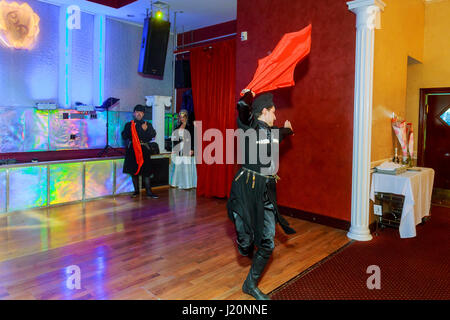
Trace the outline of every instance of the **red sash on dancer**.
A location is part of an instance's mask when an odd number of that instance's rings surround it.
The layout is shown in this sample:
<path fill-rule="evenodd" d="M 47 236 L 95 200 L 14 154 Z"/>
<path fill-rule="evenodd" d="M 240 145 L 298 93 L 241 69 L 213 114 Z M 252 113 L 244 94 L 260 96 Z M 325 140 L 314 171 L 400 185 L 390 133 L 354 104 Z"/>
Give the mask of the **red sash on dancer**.
<path fill-rule="evenodd" d="M 135 123 L 134 121 L 131 121 L 131 125 L 132 139 L 133 147 L 137 164 L 138 164 L 138 168 L 135 174 L 136 175 L 137 175 L 141 168 L 144 162 L 142 150 L 139 138 L 136 130 Z"/>

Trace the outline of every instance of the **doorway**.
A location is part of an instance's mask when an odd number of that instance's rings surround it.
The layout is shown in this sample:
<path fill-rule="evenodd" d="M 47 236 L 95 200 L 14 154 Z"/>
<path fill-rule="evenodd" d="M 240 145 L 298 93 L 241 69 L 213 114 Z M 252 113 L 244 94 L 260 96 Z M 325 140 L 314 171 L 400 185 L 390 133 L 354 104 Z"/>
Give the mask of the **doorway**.
<path fill-rule="evenodd" d="M 418 166 L 434 168 L 435 173 L 432 204 L 442 205 L 450 207 L 450 88 L 428 88 L 420 90 L 419 125 L 418 148 Z"/>

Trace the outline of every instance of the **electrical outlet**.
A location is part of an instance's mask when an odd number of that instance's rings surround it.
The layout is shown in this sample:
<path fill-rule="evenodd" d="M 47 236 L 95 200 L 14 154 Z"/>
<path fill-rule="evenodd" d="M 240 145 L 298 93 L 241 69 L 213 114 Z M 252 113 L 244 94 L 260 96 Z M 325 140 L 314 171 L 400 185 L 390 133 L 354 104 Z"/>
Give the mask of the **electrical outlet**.
<path fill-rule="evenodd" d="M 241 41 L 246 41 L 248 39 L 247 36 L 247 31 L 243 31 L 242 33 L 241 31 Z"/>
<path fill-rule="evenodd" d="M 382 216 L 382 207 L 383 206 L 379 205 L 374 204 L 374 214 L 380 216 Z"/>

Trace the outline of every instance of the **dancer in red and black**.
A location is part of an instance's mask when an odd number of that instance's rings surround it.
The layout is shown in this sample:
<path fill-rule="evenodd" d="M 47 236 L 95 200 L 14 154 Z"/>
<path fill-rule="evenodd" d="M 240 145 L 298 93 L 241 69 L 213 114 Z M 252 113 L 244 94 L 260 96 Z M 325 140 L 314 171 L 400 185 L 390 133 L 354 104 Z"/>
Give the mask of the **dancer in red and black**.
<path fill-rule="evenodd" d="M 145 109 L 145 107 L 141 105 L 136 105 L 134 109 L 134 120 L 130 122 L 126 123 L 124 130 L 122 132 L 122 137 L 126 142 L 126 151 L 123 172 L 131 175 L 135 191 L 132 195 L 133 198 L 138 196 L 140 194 L 139 181 L 139 175 L 142 176 L 144 185 L 146 190 L 146 196 L 150 198 L 159 198 L 156 194 L 152 193 L 150 177 L 152 173 L 151 166 L 151 153 L 149 143 L 156 135 L 156 132 L 150 123 L 143 120 Z"/>
<path fill-rule="evenodd" d="M 237 234 L 237 246 L 241 255 L 252 257 L 252 265 L 242 288 L 243 292 L 252 296 L 258 300 L 270 300 L 269 296 L 260 291 L 257 284 L 274 249 L 275 224 L 278 222 L 287 234 L 296 233 L 279 213 L 276 198 L 276 183 L 279 178 L 276 173 L 278 166 L 278 145 L 285 136 L 293 134 L 292 127 L 289 121 L 286 121 L 283 128 L 277 128 L 272 124 L 276 120 L 275 107 L 270 93 L 261 94 L 253 100 L 254 92 L 247 91 L 238 103 L 237 107 L 239 115 L 237 122 L 239 128 L 250 134 L 254 133 L 256 140 L 246 138 L 241 144 L 244 148 L 243 154 L 245 158 L 242 166 L 233 180 L 229 199 L 227 205 L 229 218 L 234 222 Z M 253 256 L 254 244 L 258 249 Z M 260 148 L 267 148 L 264 152 L 260 152 Z M 264 153 L 267 157 L 263 158 Z"/>

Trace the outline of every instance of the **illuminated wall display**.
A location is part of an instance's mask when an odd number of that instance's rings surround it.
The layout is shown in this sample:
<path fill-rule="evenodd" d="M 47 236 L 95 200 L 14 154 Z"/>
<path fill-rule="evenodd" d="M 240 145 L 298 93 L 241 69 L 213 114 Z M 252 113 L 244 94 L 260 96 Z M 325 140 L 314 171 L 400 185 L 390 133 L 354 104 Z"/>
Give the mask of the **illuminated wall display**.
<path fill-rule="evenodd" d="M 37 208 L 86 200 L 132 192 L 134 189 L 130 175 L 122 173 L 124 158 L 113 158 L 105 160 L 81 160 L 39 163 L 4 165 L 0 169 L 0 216 L 11 212 L 33 208 Z M 157 159 L 162 156 L 153 156 Z"/>
<path fill-rule="evenodd" d="M 0 213 L 5 212 L 6 212 L 6 170 L 2 169 L 0 169 Z"/>
<path fill-rule="evenodd" d="M 83 196 L 83 165 L 80 163 L 67 163 L 51 165 L 50 168 L 50 179 L 49 183 L 50 195 L 50 199 L 49 204 L 57 204 L 69 202 L 82 200 Z"/>
<path fill-rule="evenodd" d="M 130 192 L 134 191 L 134 189 L 130 175 L 126 174 L 123 173 L 123 165 L 124 161 L 125 160 L 122 159 L 118 160 L 114 160 L 116 169 L 115 176 L 116 181 L 115 182 L 116 194 Z"/>
<path fill-rule="evenodd" d="M 48 198 L 47 191 L 47 166 L 34 166 L 32 167 L 25 167 L 13 168 L 9 170 L 9 193 L 8 191 L 9 198 L 8 200 L 9 206 L 8 210 L 12 211 L 21 210 L 36 207 L 46 206 Z"/>
<path fill-rule="evenodd" d="M 89 199 L 101 197 L 106 196 L 113 194 L 114 180 L 114 165 L 113 161 L 97 161 L 87 162 L 85 165 L 85 199 Z"/>
<path fill-rule="evenodd" d="M 88 112 L 82 112 L 70 109 L 60 110 L 39 110 L 29 107 L 9 107 L 5 108 L 0 108 L 0 153 L 46 151 L 91 149 L 102 148 L 106 145 L 106 111 Z M 132 112 L 121 112 L 109 111 L 109 124 L 108 128 L 109 140 L 109 144 L 113 147 L 124 147 L 124 142 L 121 137 L 121 133 L 126 123 L 132 119 Z"/>
<path fill-rule="evenodd" d="M 35 43 L 37 37 L 39 33 L 39 24 L 40 18 L 27 3 L 18 4 L 17 2 L 9 3 L 5 1 L 0 1 L 0 43 L 3 43 L 7 47 L 19 49 L 31 49 Z"/>

